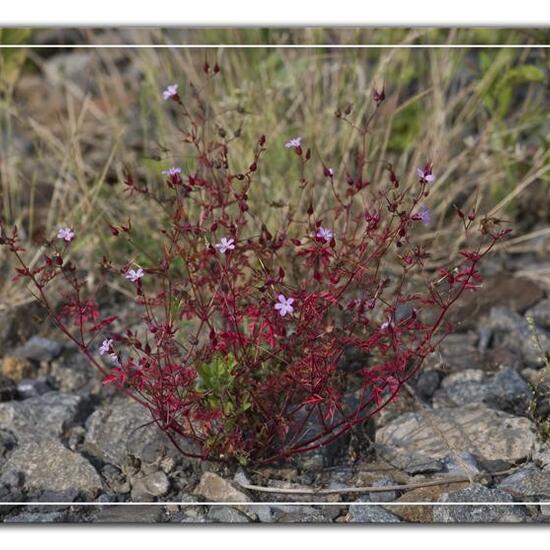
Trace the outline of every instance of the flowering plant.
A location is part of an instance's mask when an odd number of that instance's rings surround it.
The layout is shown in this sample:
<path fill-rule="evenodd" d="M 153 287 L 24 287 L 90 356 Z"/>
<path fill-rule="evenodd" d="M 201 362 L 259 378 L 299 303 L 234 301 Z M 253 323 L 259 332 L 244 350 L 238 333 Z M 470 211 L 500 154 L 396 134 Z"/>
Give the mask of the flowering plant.
<path fill-rule="evenodd" d="M 179 96 L 177 85 L 170 85 L 161 96 L 181 111 L 184 143 L 194 152 L 194 167 L 186 173 L 177 166 L 161 172 L 165 182 L 156 189 L 142 184 L 128 171 L 123 184 L 130 197 L 159 204 L 164 214 L 162 233 L 154 236 L 159 256 L 140 263 L 130 262 L 117 268 L 105 257 L 101 265 L 107 276 L 119 278 L 131 287 L 142 314 L 138 328 L 127 319 L 102 315 L 95 300 L 86 296 L 84 282 L 71 261 L 66 261 L 67 251 L 78 236 L 72 228 L 62 226 L 54 239 L 45 243 L 47 249 L 39 265 L 27 265 L 16 228 L 1 227 L 0 242 L 18 259 L 17 277 L 26 279 L 59 328 L 104 375 L 104 384 L 112 384 L 151 411 L 152 419 L 186 455 L 207 459 L 267 463 L 326 445 L 369 418 L 393 400 L 451 329 L 445 317 L 464 292 L 480 287 L 479 262 L 506 233 L 486 217 L 478 226 L 473 209 L 467 215 L 457 209 L 459 226 L 470 246 L 437 272 L 427 269 L 429 239 L 422 239 L 432 218 L 426 203 L 435 178 L 431 162 L 418 169 L 414 183 L 403 187 L 391 163 L 383 161 L 387 180 L 369 182 L 366 140 L 350 166 L 333 169 L 314 159 L 307 138 L 293 138 L 279 144 L 300 167 L 299 185 L 303 197 L 298 204 L 277 205 L 284 214 L 270 229 L 262 214 L 266 208 L 250 198 L 268 148 L 265 135 L 259 137 L 245 169 L 239 169 L 231 154 L 231 139 L 198 130 L 206 127 L 210 116 L 200 100 L 195 110 Z M 346 366 L 346 354 L 351 350 L 362 353 L 363 364 L 351 372 Z M 133 225 L 110 226 L 114 237 L 132 241 Z M 386 96 L 383 91 L 374 93 L 374 113 Z M 61 306 L 50 297 L 53 291 L 61 292 Z M 353 126 L 365 139 L 370 118 L 365 127 Z M 348 124 L 348 113 L 335 115 Z M 204 67 L 211 76 L 219 71 Z"/>

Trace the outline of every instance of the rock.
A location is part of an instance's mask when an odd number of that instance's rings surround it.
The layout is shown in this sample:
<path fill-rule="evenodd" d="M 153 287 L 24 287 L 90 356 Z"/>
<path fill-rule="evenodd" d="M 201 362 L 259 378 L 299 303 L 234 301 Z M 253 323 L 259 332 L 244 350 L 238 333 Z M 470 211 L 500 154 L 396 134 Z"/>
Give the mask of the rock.
<path fill-rule="evenodd" d="M 5 523 L 22 523 L 26 524 L 47 523 L 60 523 L 64 522 L 67 514 L 66 511 L 57 511 L 35 512 L 24 511 L 17 515 L 9 517 L 4 520 Z"/>
<path fill-rule="evenodd" d="M 204 472 L 198 485 L 194 490 L 194 494 L 204 497 L 206 500 L 214 502 L 237 502 L 242 503 L 250 501 L 249 497 L 244 493 L 235 488 L 231 483 L 214 473 L 210 472 Z"/>
<path fill-rule="evenodd" d="M 472 453 L 486 468 L 493 463 L 499 467 L 505 464 L 513 464 L 530 456 L 535 443 L 535 436 L 532 422 L 526 418 L 515 417 L 506 413 L 490 409 L 483 405 L 475 405 L 454 408 L 433 410 L 426 416 L 416 413 L 406 413 L 379 430 L 376 435 L 376 445 L 381 456 L 396 468 L 403 469 L 403 464 L 397 465 L 397 457 L 404 464 L 423 461 L 428 464 L 434 461 L 439 461 L 452 454 L 452 449 L 458 449 Z"/>
<path fill-rule="evenodd" d="M 51 57 L 44 65 L 44 70 L 47 80 L 54 84 L 70 83 L 79 87 L 82 92 L 88 93 L 92 92 L 92 87 L 93 80 L 91 76 L 90 67 L 93 61 L 93 57 L 86 52 L 81 53 L 71 52 L 57 54 Z"/>
<path fill-rule="evenodd" d="M 526 510 L 519 506 L 502 506 L 487 504 L 479 506 L 472 505 L 456 506 L 435 506 L 433 512 L 433 521 L 437 523 L 479 523 L 522 522 L 529 521 L 530 517 Z M 442 502 L 451 502 L 455 503 L 470 502 L 490 503 L 495 502 L 513 502 L 512 498 L 508 493 L 495 489 L 490 489 L 478 484 L 473 484 L 469 487 L 444 494 L 437 501 Z"/>
<path fill-rule="evenodd" d="M 402 502 L 404 506 L 392 506 L 391 511 L 396 515 L 407 522 L 418 523 L 429 523 L 433 521 L 432 513 L 434 507 L 430 506 L 407 505 L 406 503 L 413 502 L 425 502 L 427 503 L 437 501 L 443 493 L 464 488 L 468 486 L 469 482 L 461 482 L 459 483 L 451 483 L 446 485 L 422 487 L 408 491 L 395 500 L 398 502 Z"/>
<path fill-rule="evenodd" d="M 60 442 L 52 440 L 44 440 L 39 442 L 30 442 L 19 445 L 13 452 L 5 465 L 5 469 L 15 470 L 23 473 L 25 490 L 33 492 L 50 490 L 60 492 L 75 489 L 88 497 L 94 497 L 102 488 L 101 478 L 91 464 L 79 454 L 69 451 Z"/>
<path fill-rule="evenodd" d="M 12 431 L 20 442 L 24 440 L 34 440 L 44 438 L 59 438 L 73 424 L 79 421 L 84 414 L 86 403 L 82 397 L 52 391 L 38 397 L 30 398 L 24 401 L 13 401 L 0 404 L 0 428 Z"/>
<path fill-rule="evenodd" d="M 250 523 L 250 518 L 243 513 L 234 508 L 226 506 L 211 506 L 206 516 L 207 520 L 218 523 Z"/>
<path fill-rule="evenodd" d="M 541 468 L 550 470 L 550 441 L 541 442 L 537 441 L 533 454 L 533 462 Z"/>
<path fill-rule="evenodd" d="M 49 382 L 46 378 L 38 378 L 36 379 L 25 379 L 21 380 L 17 386 L 17 397 L 22 400 L 40 396 L 50 391 L 53 389 Z"/>
<path fill-rule="evenodd" d="M 442 381 L 441 388 L 434 397 L 434 408 L 449 406 L 461 406 L 476 403 L 484 403 L 492 407 L 518 414 L 526 414 L 531 397 L 531 392 L 528 384 L 514 369 L 504 368 L 492 376 L 479 369 L 471 369 L 449 375 Z"/>
<path fill-rule="evenodd" d="M 111 464 L 107 464 L 102 468 L 101 473 L 102 476 L 109 489 L 115 493 L 126 493 L 130 492 L 130 484 L 126 477 L 120 469 L 116 467 Z"/>
<path fill-rule="evenodd" d="M 6 458 L 9 452 L 15 448 L 17 444 L 17 439 L 12 432 L 6 430 L 0 429 L 0 466 L 2 463 L 2 459 Z"/>
<path fill-rule="evenodd" d="M 550 330 L 550 298 L 546 298 L 527 311 L 525 317 L 532 317 L 536 325 L 546 329 Z"/>
<path fill-rule="evenodd" d="M 401 519 L 381 506 L 379 505 L 362 505 L 355 504 L 350 505 L 348 513 L 346 517 L 346 521 L 352 523 L 400 523 Z M 369 497 L 361 497 L 355 502 L 370 502 Z"/>
<path fill-rule="evenodd" d="M 537 498 L 546 500 L 550 498 L 550 471 L 537 468 L 534 464 L 529 464 L 502 480 L 498 485 L 498 489 L 509 493 L 513 496 L 518 497 L 523 500 L 530 498 Z"/>
<path fill-rule="evenodd" d="M 87 431 L 84 446 L 86 452 L 106 463 L 113 464 L 117 466 L 123 465 L 128 454 L 128 446 L 142 447 L 151 439 L 151 435 L 161 431 L 151 422 L 152 418 L 149 411 L 142 406 L 128 399 L 121 398 L 111 405 L 97 409 L 89 418 L 86 423 Z"/>
<path fill-rule="evenodd" d="M 418 394 L 421 398 L 426 400 L 431 398 L 440 385 L 440 376 L 438 372 L 434 370 L 427 370 L 420 373 L 414 384 L 414 386 Z"/>
<path fill-rule="evenodd" d="M 163 517 L 162 506 L 122 506 L 102 506 L 98 513 L 93 516 L 93 523 L 140 523 L 144 524 L 160 522 Z"/>
<path fill-rule="evenodd" d="M 451 322 L 460 321 L 463 327 L 470 327 L 487 311 L 496 306 L 504 306 L 515 312 L 522 313 L 544 298 L 544 291 L 530 279 L 514 276 L 509 273 L 500 273 L 486 281 L 479 291 L 465 296 L 461 303 L 451 314 L 449 319 Z"/>
<path fill-rule="evenodd" d="M 44 308 L 39 302 L 35 301 L 25 304 L 0 312 L 0 349 L 4 351 L 12 349 L 35 334 L 40 323 L 47 317 L 47 313 Z"/>
<path fill-rule="evenodd" d="M 165 473 L 161 471 L 156 472 L 139 478 L 132 478 L 131 482 L 132 488 L 132 499 L 136 501 L 151 500 L 149 499 L 162 496 L 169 492 L 170 482 Z"/>
<path fill-rule="evenodd" d="M 35 373 L 36 369 L 31 362 L 26 359 L 12 356 L 5 356 L 2 361 L 2 375 L 9 378 L 13 381 L 17 383 L 26 378 L 30 377 Z"/>
<path fill-rule="evenodd" d="M 10 401 L 16 398 L 17 394 L 17 388 L 14 382 L 9 378 L 0 374 L 0 402 Z"/>
<path fill-rule="evenodd" d="M 527 320 L 519 314 L 502 307 L 494 307 L 491 311 L 488 321 L 491 328 L 495 331 L 507 334 L 506 345 L 511 349 L 520 353 L 527 362 L 533 365 L 543 365 L 542 353 L 548 353 L 550 349 L 550 334 L 543 329 L 537 328 L 537 333 L 542 352 L 534 340 L 532 330 Z"/>
<path fill-rule="evenodd" d="M 391 502 L 397 498 L 397 492 L 393 490 L 388 491 L 378 492 L 373 492 L 368 495 L 371 502 Z M 374 487 L 382 487 L 395 484 L 394 480 L 388 476 L 384 476 L 384 477 L 373 482 L 372 485 Z"/>
<path fill-rule="evenodd" d="M 95 369 L 87 361 L 84 357 L 79 354 L 74 354 L 71 356 L 62 358 L 53 362 L 51 366 L 50 373 L 56 385 L 61 391 L 71 393 L 78 392 L 87 386 L 92 378 L 96 373 Z"/>
<path fill-rule="evenodd" d="M 444 461 L 445 471 L 454 476 L 461 476 L 472 477 L 481 474 L 481 468 L 475 457 L 470 453 L 463 451 L 458 451 L 448 456 Z"/>
<path fill-rule="evenodd" d="M 273 521 L 279 523 L 322 523 L 327 520 L 321 510 L 305 505 L 300 506 L 282 505 L 271 506 L 272 518 Z"/>
<path fill-rule="evenodd" d="M 22 346 L 16 349 L 12 354 L 17 357 L 38 362 L 48 362 L 60 355 L 63 349 L 63 345 L 61 343 L 38 336 L 34 336 Z"/>

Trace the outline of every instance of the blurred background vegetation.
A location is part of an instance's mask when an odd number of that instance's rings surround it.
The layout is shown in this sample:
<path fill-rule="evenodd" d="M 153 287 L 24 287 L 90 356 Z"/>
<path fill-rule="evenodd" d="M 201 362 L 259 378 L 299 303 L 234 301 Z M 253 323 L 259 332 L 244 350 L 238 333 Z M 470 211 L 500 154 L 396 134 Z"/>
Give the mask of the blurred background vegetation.
<path fill-rule="evenodd" d="M 414 169 L 431 159 L 438 178 L 428 202 L 435 214 L 434 234 L 446 235 L 445 215 L 453 206 L 478 204 L 482 210 L 514 222 L 514 235 L 506 246 L 511 251 L 537 250 L 547 254 L 550 235 L 550 171 L 548 145 L 550 140 L 550 51 L 536 46 L 549 43 L 550 31 L 534 29 L 208 29 L 0 29 L 0 45 L 34 44 L 38 47 L 0 48 L 0 214 L 9 223 L 18 223 L 30 244 L 51 236 L 59 225 L 72 225 L 79 235 L 76 251 L 91 271 L 103 254 L 122 258 L 128 251 L 114 247 L 107 225 L 123 223 L 131 214 L 139 223 L 144 251 L 157 246 L 151 235 L 158 221 L 158 213 L 126 200 L 121 183 L 125 166 L 132 168 L 148 186 L 162 186 L 161 170 L 176 164 L 189 169 L 193 165 L 182 147 L 176 111 L 162 100 L 161 91 L 169 84 L 177 82 L 184 102 L 193 96 L 193 86 L 201 86 L 204 61 L 223 68 L 215 86 L 204 88 L 203 98 L 215 113 L 216 131 L 232 140 L 234 170 L 248 166 L 258 135 L 266 133 L 269 149 L 263 161 L 253 199 L 264 205 L 275 227 L 280 213 L 276 202 L 298 197 L 298 164 L 283 146 L 290 137 L 300 136 L 312 148 L 316 167 L 323 163 L 335 169 L 336 181 L 344 185 L 344 168 L 356 148 L 358 135 L 334 116 L 335 110 L 351 106 L 351 119 L 359 124 L 373 110 L 372 89 L 385 87 L 386 99 L 370 131 L 369 155 L 393 163 L 405 184 L 414 180 Z M 124 44 L 324 44 L 315 48 L 123 48 Z M 10 288 L 7 263 L 0 257 L 0 305 L 28 299 Z M 380 163 L 373 163 L 369 178 L 374 182 L 386 180 Z M 402 45 L 369 49 L 337 47 L 352 44 Z M 507 48 L 469 48 L 470 44 L 516 46 Z M 431 44 L 460 45 L 465 47 L 411 47 Z M 80 44 L 97 45 L 89 49 L 70 46 Z M 323 178 L 321 169 L 310 177 Z M 105 43 L 122 47 L 101 48 Z M 47 48 L 54 43 L 68 47 Z"/>

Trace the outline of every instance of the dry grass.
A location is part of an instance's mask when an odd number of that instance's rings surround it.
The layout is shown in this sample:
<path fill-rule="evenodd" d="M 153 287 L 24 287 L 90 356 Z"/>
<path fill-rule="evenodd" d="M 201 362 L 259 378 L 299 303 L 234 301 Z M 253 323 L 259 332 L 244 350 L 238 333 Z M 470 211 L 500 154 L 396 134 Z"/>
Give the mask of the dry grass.
<path fill-rule="evenodd" d="M 235 166 L 249 162 L 251 145 L 262 132 L 268 136 L 269 150 L 260 173 L 261 181 L 253 199 L 267 206 L 279 199 L 298 199 L 297 168 L 282 145 L 290 137 L 300 135 L 341 180 L 346 163 L 357 146 L 357 134 L 334 117 L 335 108 L 353 104 L 352 119 L 359 124 L 372 109 L 371 90 L 385 84 L 388 98 L 370 133 L 370 157 L 393 162 L 407 184 L 413 180 L 415 167 L 432 158 L 438 178 L 428 202 L 437 216 L 433 235 L 442 241 L 441 255 L 449 254 L 446 216 L 453 204 L 478 206 L 501 218 L 516 219 L 516 233 L 508 245 L 526 248 L 534 241 L 543 253 L 548 251 L 550 106 L 548 88 L 549 53 L 535 47 L 497 50 L 447 49 L 209 49 L 99 49 L 51 53 L 27 49 L 24 65 L 22 56 L 7 61 L 1 49 L 3 63 L 15 64 L 16 70 L 0 71 L 0 181 L 2 217 L 23 227 L 29 241 L 51 234 L 60 223 L 73 225 L 81 237 L 76 252 L 89 269 L 104 253 L 125 254 L 127 250 L 112 250 L 105 224 L 119 223 L 131 214 L 138 216 L 144 233 L 143 252 L 155 244 L 147 241 L 148 228 L 155 227 L 157 214 L 124 201 L 119 184 L 124 166 L 132 166 L 149 185 L 160 185 L 159 170 L 173 164 L 190 165 L 179 141 L 178 121 L 159 95 L 167 83 L 178 82 L 185 100 L 191 93 L 191 82 L 200 85 L 202 62 L 219 62 L 223 70 L 219 85 L 204 91 L 215 116 L 216 125 L 230 135 L 240 128 L 242 136 L 233 142 Z M 309 31 L 164 31 L 158 30 L 82 31 L 80 40 L 90 43 L 164 43 L 188 41 L 248 43 L 295 41 L 321 43 L 388 42 L 406 44 L 425 42 L 467 43 L 483 41 L 516 44 L 544 42 L 548 35 L 539 31 L 409 30 Z M 0 305 L 27 299 L 8 284 L 7 265 L 0 270 Z M 384 177 L 381 163 L 373 163 L 370 178 L 378 182 Z M 272 225 L 285 213 L 271 207 Z M 315 203 L 320 210 L 329 197 L 321 194 Z M 30 38 L 40 40 L 40 32 Z"/>

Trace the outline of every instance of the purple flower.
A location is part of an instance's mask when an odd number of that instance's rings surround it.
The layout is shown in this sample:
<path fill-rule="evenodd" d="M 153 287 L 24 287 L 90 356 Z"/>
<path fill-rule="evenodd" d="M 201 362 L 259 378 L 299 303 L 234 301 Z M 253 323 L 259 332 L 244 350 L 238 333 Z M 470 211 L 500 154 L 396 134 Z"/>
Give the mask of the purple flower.
<path fill-rule="evenodd" d="M 62 239 L 67 242 L 71 242 L 74 238 L 75 234 L 73 230 L 67 227 L 58 229 L 57 238 Z"/>
<path fill-rule="evenodd" d="M 419 211 L 417 215 L 417 219 L 418 219 L 425 225 L 429 225 L 431 222 L 431 212 L 429 208 L 425 206 L 421 206 Z"/>
<path fill-rule="evenodd" d="M 432 167 L 430 163 L 427 163 L 424 168 L 417 168 L 416 173 L 419 178 L 423 182 L 431 183 L 435 181 L 435 175 L 432 174 Z"/>
<path fill-rule="evenodd" d="M 98 350 L 100 355 L 103 355 L 111 350 L 112 343 L 112 339 L 105 339 L 102 343 Z"/>
<path fill-rule="evenodd" d="M 232 250 L 235 249 L 234 239 L 231 238 L 229 239 L 225 238 L 222 238 L 220 242 L 215 245 L 215 247 L 220 253 L 225 254 L 228 250 Z"/>
<path fill-rule="evenodd" d="M 316 233 L 316 237 L 322 239 L 327 242 L 330 242 L 333 238 L 333 234 L 331 230 L 326 228 L 320 227 Z"/>
<path fill-rule="evenodd" d="M 297 137 L 297 138 L 290 139 L 285 145 L 286 148 L 290 148 L 297 149 L 300 147 L 301 147 L 301 137 Z"/>
<path fill-rule="evenodd" d="M 283 318 L 287 314 L 293 313 L 294 309 L 292 305 L 295 299 L 291 297 L 287 298 L 282 294 L 278 294 L 278 301 L 275 305 L 274 308 L 279 311 L 279 313 Z"/>
<path fill-rule="evenodd" d="M 164 100 L 168 100 L 174 98 L 178 95 L 178 84 L 174 84 L 167 86 L 167 88 L 163 91 L 162 95 Z"/>
<path fill-rule="evenodd" d="M 134 283 L 138 281 L 144 276 L 144 272 L 142 268 L 138 268 L 137 270 L 129 269 L 125 276 L 126 280 L 127 279 Z"/>
<path fill-rule="evenodd" d="M 181 174 L 181 168 L 177 167 L 171 167 L 171 168 L 161 171 L 162 175 L 164 175 L 168 177 L 173 177 L 177 176 Z"/>

